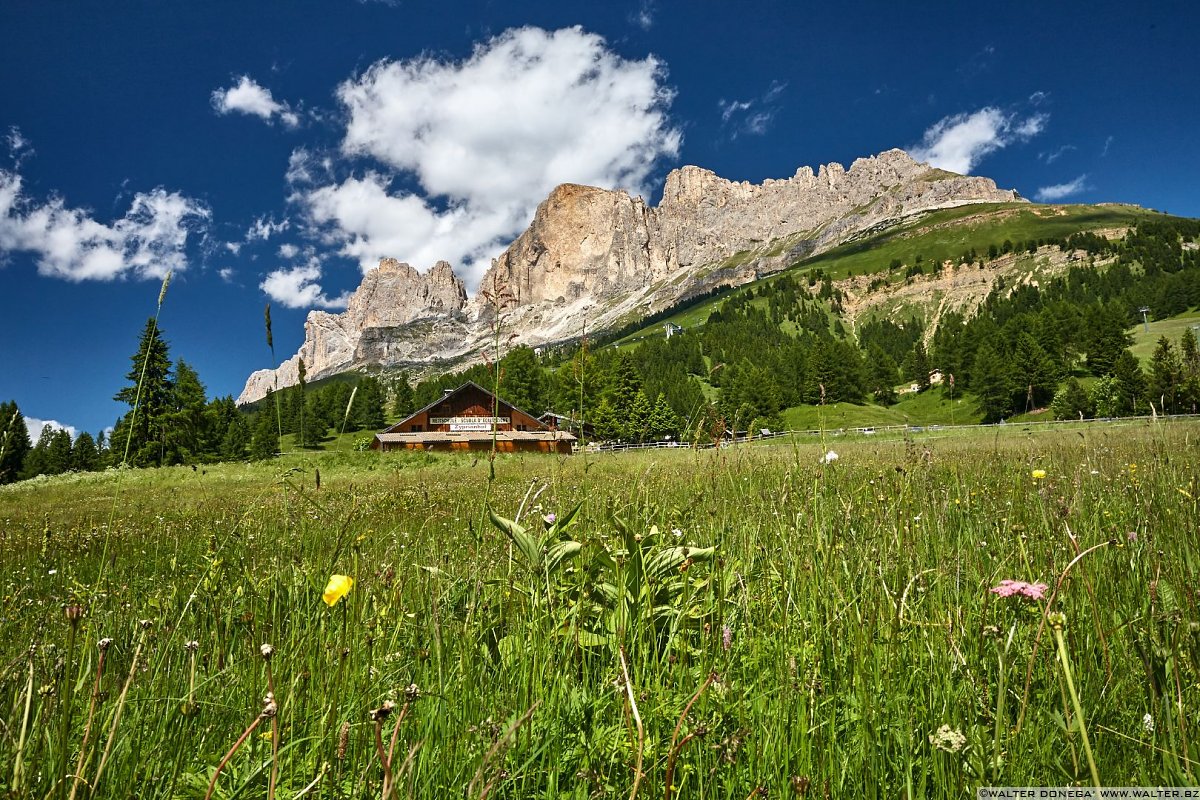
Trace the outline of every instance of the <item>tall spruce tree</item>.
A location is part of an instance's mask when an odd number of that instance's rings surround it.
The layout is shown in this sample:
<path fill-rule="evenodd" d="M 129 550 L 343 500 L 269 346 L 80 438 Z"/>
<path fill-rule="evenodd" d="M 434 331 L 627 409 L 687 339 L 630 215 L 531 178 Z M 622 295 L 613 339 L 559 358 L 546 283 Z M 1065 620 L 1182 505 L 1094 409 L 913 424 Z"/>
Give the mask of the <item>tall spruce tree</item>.
<path fill-rule="evenodd" d="M 131 357 L 132 367 L 125 377 L 129 383 L 114 396 L 115 400 L 129 404 L 131 408 L 115 428 L 111 438 L 116 463 L 127 463 L 138 466 L 161 465 L 164 461 L 166 446 L 166 425 L 173 406 L 173 384 L 167 343 L 163 339 L 155 319 L 151 318 L 146 323 L 136 353 Z"/>
<path fill-rule="evenodd" d="M 403 371 L 394 387 L 394 391 L 392 412 L 394 416 L 402 419 L 408 416 L 416 409 L 413 390 L 409 380 L 409 372 Z"/>

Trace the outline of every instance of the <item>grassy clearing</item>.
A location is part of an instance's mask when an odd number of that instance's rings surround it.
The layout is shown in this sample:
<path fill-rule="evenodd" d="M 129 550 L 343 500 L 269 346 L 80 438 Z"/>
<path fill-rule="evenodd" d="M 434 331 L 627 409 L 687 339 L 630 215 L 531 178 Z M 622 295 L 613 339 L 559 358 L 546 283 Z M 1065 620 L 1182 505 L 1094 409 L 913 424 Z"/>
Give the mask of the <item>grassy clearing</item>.
<path fill-rule="evenodd" d="M 1101 780 L 1110 785 L 1195 784 L 1199 777 L 1200 639 L 1196 424 L 1162 423 L 1058 433 L 838 441 L 839 460 L 819 464 L 827 443 L 574 457 L 501 457 L 489 487 L 487 460 L 422 454 L 318 453 L 272 463 L 65 476 L 0 488 L 0 792 L 22 797 L 203 797 L 221 760 L 248 727 L 256 726 L 216 777 L 214 797 L 369 797 L 388 792 L 400 797 L 630 797 L 703 797 L 792 796 L 967 796 L 976 785 L 1090 784 L 1084 732 Z M 1005 578 L 1048 584 L 1042 600 L 990 593 Z M 332 573 L 355 578 L 350 594 L 328 607 L 321 593 Z M 1044 612 L 1066 615 L 1062 651 Z M 488 520 L 486 504 L 527 530 Z M 368 713 L 390 700 L 396 707 L 376 723 Z M 271 688 L 276 715 L 259 717 Z M 1067 689 L 1065 657 L 1079 703 Z"/>
<path fill-rule="evenodd" d="M 1187 329 L 1200 325 L 1200 311 L 1193 311 L 1174 317 L 1150 322 L 1147 327 L 1140 323 L 1130 329 L 1134 342 L 1129 350 L 1145 365 L 1149 365 L 1154 350 L 1160 337 L 1166 336 L 1177 351 L 1180 339 Z M 1200 330 L 1193 329 L 1193 333 L 1200 335 Z"/>

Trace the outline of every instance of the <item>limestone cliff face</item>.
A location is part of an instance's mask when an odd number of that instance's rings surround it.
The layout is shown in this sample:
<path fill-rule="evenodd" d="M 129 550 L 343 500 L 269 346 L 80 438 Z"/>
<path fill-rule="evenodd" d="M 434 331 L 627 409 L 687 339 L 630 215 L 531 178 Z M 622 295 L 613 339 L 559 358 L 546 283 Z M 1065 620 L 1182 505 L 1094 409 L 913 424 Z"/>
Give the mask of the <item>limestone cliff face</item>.
<path fill-rule="evenodd" d="M 441 262 L 425 275 L 390 258 L 368 273 L 343 314 L 310 313 L 301 352 L 275 369 L 252 374 L 238 403 L 257 401 L 271 387 L 296 384 L 299 359 L 303 359 L 310 380 L 366 366 L 414 366 L 452 359 L 473 360 L 483 349 L 496 311 L 487 297 L 505 297 L 504 327 L 531 346 L 577 337 L 585 326 L 592 332 L 653 312 L 720 285 L 736 285 L 779 270 L 799 259 L 920 213 L 964 204 L 1021 201 L 1015 191 L 998 189 L 992 180 L 937 171 L 896 149 L 873 157 L 858 159 L 847 169 L 837 163 L 798 169 L 791 178 L 753 183 L 728 181 L 700 167 L 688 166 L 669 173 L 660 204 L 654 208 L 625 192 L 570 184 L 559 185 L 538 208 L 530 226 L 497 258 L 482 279 L 479 294 L 470 300 L 448 264 Z"/>
<path fill-rule="evenodd" d="M 399 346 L 394 351 L 373 332 L 402 329 L 421 320 L 433 318 L 453 328 L 467 301 L 465 287 L 447 262 L 441 260 L 424 276 L 410 265 L 391 259 L 383 259 L 378 267 L 365 275 L 361 284 L 350 299 L 345 312 L 335 314 L 322 311 L 311 311 L 305 323 L 305 340 L 299 352 L 275 370 L 260 370 L 250 376 L 238 402 L 247 404 L 263 397 L 267 390 L 298 384 L 300 360 L 304 361 L 307 380 L 317 380 L 368 363 L 386 363 L 395 355 L 399 361 L 413 356 L 415 348 Z"/>

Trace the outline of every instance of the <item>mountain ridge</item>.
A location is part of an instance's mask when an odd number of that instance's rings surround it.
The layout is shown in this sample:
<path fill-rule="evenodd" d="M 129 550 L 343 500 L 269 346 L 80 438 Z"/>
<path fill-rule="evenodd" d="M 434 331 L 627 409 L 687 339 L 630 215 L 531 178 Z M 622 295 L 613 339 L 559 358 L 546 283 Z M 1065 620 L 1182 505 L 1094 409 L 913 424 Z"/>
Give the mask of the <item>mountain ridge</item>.
<path fill-rule="evenodd" d="M 423 368 L 438 362 L 480 360 L 499 322 L 514 344 L 547 345 L 616 326 L 719 286 L 736 286 L 782 270 L 799 259 L 826 251 L 859 236 L 923 213 L 969 204 L 1027 202 L 1013 190 L 1000 190 L 990 178 L 955 175 L 914 160 L 902 150 L 892 150 L 854 161 L 848 169 L 837 163 L 799 168 L 792 177 L 755 183 L 729 181 L 702 167 L 684 166 L 668 174 L 658 206 L 625 192 L 567 183 L 554 188 L 538 208 L 530 225 L 491 263 L 475 296 L 468 299 L 463 283 L 444 260 L 424 274 L 395 259 L 383 259 L 378 268 L 367 273 L 344 313 L 309 312 L 304 343 L 296 354 L 275 369 L 257 371 L 249 377 L 237 403 L 252 403 L 272 390 L 298 383 L 301 359 L 311 381 L 353 369 L 387 367 Z"/>

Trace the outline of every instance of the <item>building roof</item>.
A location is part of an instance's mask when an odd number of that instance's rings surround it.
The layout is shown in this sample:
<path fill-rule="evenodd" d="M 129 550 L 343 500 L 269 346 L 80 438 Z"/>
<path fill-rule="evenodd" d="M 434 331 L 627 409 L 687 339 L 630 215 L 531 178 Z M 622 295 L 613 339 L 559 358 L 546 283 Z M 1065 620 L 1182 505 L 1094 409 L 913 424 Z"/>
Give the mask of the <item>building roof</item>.
<path fill-rule="evenodd" d="M 417 410 L 400 421 L 386 428 L 381 434 L 387 434 L 419 415 L 472 387 L 496 399 L 500 403 L 536 421 L 541 422 L 537 417 L 528 413 L 511 403 L 499 397 L 489 390 L 472 381 L 468 380 L 460 386 L 436 399 L 422 408 Z"/>
<path fill-rule="evenodd" d="M 375 438 L 382 443 L 429 442 L 455 442 L 492 441 L 492 431 L 472 432 L 451 432 L 433 431 L 431 432 L 394 433 L 378 433 Z M 497 431 L 495 435 L 496 441 L 562 441 L 571 442 L 576 440 L 575 436 L 567 432 L 545 430 L 543 431 Z"/>

